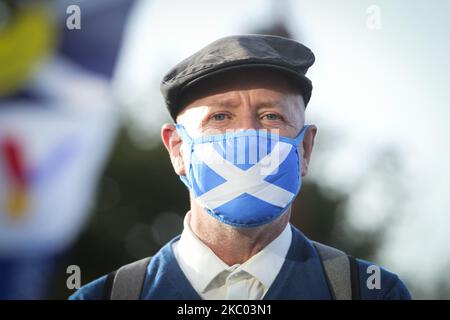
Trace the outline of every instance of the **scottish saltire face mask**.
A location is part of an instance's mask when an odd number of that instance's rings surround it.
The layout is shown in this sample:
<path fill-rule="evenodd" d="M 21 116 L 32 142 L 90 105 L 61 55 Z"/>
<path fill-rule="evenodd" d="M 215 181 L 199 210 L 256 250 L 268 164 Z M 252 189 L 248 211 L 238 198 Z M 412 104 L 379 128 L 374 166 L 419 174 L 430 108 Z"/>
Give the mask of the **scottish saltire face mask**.
<path fill-rule="evenodd" d="M 191 138 L 181 124 L 177 124 L 176 128 L 183 141 L 183 152 L 187 152 L 186 176 L 179 176 L 193 194 L 196 200 L 210 215 L 224 223 L 237 227 L 254 227 L 266 224 L 277 218 L 288 208 L 301 188 L 301 154 L 298 148 L 309 126 L 305 126 L 296 138 L 290 138 L 271 133 L 266 130 L 245 130 L 229 132 L 223 134 L 203 136 L 195 139 Z"/>

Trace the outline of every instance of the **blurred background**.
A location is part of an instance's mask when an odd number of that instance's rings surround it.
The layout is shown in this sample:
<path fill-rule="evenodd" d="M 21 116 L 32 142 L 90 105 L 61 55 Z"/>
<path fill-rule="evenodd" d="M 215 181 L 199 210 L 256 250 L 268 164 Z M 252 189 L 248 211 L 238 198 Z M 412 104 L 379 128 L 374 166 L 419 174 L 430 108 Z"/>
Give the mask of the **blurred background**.
<path fill-rule="evenodd" d="M 308 73 L 314 84 L 313 96 L 306 112 L 307 122 L 319 126 L 309 174 L 294 206 L 292 223 L 313 239 L 339 248 L 355 256 L 375 262 L 400 275 L 416 299 L 450 299 L 450 167 L 449 122 L 450 44 L 450 3 L 445 0 L 426 1 L 350 0 L 345 1 L 315 0 L 182 1 L 178 0 L 53 0 L 0 0 L 0 299 L 65 299 L 74 292 L 66 286 L 68 265 L 78 265 L 81 270 L 81 283 L 85 284 L 127 263 L 155 253 L 162 245 L 181 232 L 183 217 L 189 207 L 187 190 L 173 171 L 158 134 L 162 123 L 171 121 L 159 90 L 159 82 L 166 71 L 178 62 L 219 37 L 245 33 L 273 34 L 292 38 L 305 44 L 316 54 L 316 62 Z"/>

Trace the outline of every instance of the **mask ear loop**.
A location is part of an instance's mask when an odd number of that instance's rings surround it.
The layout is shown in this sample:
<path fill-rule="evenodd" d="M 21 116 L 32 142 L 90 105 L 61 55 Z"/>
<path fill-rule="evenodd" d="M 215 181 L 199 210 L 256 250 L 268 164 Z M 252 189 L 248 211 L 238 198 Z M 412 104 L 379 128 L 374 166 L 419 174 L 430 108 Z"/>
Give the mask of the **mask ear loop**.
<path fill-rule="evenodd" d="M 182 124 L 176 124 L 176 128 L 177 132 L 181 137 L 183 141 L 184 142 L 185 142 L 191 146 L 192 146 L 193 142 L 193 139 L 191 138 Z"/>
<path fill-rule="evenodd" d="M 191 138 L 182 124 L 176 124 L 176 130 L 177 132 L 180 136 L 184 144 L 185 142 L 189 147 L 189 166 L 186 170 L 186 176 L 179 176 L 182 182 L 191 190 L 192 190 L 192 185 L 188 177 L 191 170 L 190 170 L 194 146 L 193 139 Z"/>
<path fill-rule="evenodd" d="M 302 169 L 302 156 L 300 150 L 300 145 L 303 141 L 305 135 L 308 130 L 311 126 L 312 125 L 304 125 L 304 126 L 297 136 L 293 139 L 294 141 L 299 163 L 298 162 L 299 174 L 299 186 L 297 191 L 297 195 L 299 191 L 300 190 L 302 181 L 301 182 L 302 177 L 301 173 Z"/>
<path fill-rule="evenodd" d="M 298 146 L 303 141 L 304 137 L 304 136 L 308 130 L 311 126 L 312 125 L 304 125 L 304 126 L 297 136 L 294 139 L 295 145 Z"/>

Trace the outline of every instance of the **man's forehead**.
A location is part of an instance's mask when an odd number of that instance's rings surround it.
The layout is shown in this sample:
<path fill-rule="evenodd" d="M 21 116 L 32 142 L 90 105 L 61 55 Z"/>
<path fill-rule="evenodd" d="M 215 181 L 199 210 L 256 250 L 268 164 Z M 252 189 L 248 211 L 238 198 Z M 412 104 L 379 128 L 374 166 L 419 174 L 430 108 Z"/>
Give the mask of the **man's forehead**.
<path fill-rule="evenodd" d="M 253 96 L 258 103 L 273 104 L 279 103 L 288 95 L 301 95 L 300 91 L 292 84 L 286 76 L 280 73 L 266 70 L 238 70 L 234 71 L 226 72 L 217 76 L 204 81 L 200 82 L 186 90 L 183 95 L 181 101 L 183 108 L 197 102 L 207 102 L 211 105 L 223 106 L 228 105 L 232 106 L 236 101 L 240 92 L 247 91 L 251 91 Z"/>
<path fill-rule="evenodd" d="M 236 107 L 240 105 L 241 101 L 241 96 L 242 92 L 246 92 L 251 98 L 253 107 L 274 106 L 283 104 L 287 98 L 289 94 L 285 94 L 278 91 L 264 88 L 248 89 L 237 89 L 235 90 L 230 90 L 225 92 L 217 93 L 201 96 L 196 99 L 186 106 L 187 107 L 192 104 L 209 106 L 212 107 Z"/>

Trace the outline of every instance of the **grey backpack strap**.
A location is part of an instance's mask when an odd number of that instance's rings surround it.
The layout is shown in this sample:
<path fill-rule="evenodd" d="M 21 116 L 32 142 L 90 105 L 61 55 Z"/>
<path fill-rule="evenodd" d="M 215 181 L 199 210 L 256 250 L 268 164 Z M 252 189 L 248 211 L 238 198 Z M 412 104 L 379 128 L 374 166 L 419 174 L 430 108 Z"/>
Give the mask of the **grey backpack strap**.
<path fill-rule="evenodd" d="M 110 292 L 110 300 L 139 300 L 143 286 L 145 276 L 148 264 L 152 257 L 148 257 L 143 259 L 124 266 L 118 269 L 113 275 L 113 279 Z"/>
<path fill-rule="evenodd" d="M 352 300 L 352 281 L 350 260 L 346 253 L 334 248 L 315 242 L 313 243 L 318 252 L 320 257 L 333 295 L 336 300 Z"/>

